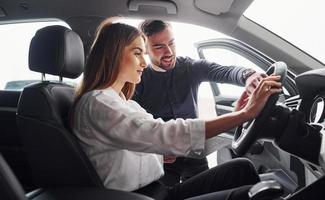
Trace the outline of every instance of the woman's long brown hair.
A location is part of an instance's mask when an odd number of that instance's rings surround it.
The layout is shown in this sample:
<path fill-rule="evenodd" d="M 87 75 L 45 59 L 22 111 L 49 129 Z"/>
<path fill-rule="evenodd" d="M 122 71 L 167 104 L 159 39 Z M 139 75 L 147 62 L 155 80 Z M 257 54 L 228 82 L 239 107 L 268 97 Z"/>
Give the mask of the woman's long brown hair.
<path fill-rule="evenodd" d="M 73 129 L 74 114 L 74 110 L 77 103 L 84 94 L 90 91 L 98 89 L 104 89 L 112 85 L 116 81 L 123 52 L 124 49 L 134 41 L 137 37 L 141 36 L 145 39 L 141 32 L 136 28 L 122 23 L 112 23 L 113 18 L 108 18 L 99 25 L 95 39 L 91 48 L 87 63 L 84 69 L 83 78 L 79 87 L 77 87 L 74 103 L 69 113 L 69 128 Z M 135 84 L 126 82 L 122 90 L 127 100 L 130 99 L 133 95 L 135 88 Z"/>
<path fill-rule="evenodd" d="M 112 23 L 112 19 L 109 18 L 103 21 L 98 28 L 96 37 L 92 46 L 90 54 L 86 65 L 84 70 L 83 77 L 81 84 L 77 89 L 76 94 L 75 103 L 86 93 L 93 90 L 106 88 L 112 85 L 116 80 L 119 72 L 119 68 L 123 51 L 125 47 L 131 44 L 133 40 L 142 35 L 140 31 L 136 28 L 132 26 L 126 24 L 118 23 Z M 135 84 L 127 82 L 122 89 L 122 91 L 127 99 L 131 98 L 134 92 Z"/>

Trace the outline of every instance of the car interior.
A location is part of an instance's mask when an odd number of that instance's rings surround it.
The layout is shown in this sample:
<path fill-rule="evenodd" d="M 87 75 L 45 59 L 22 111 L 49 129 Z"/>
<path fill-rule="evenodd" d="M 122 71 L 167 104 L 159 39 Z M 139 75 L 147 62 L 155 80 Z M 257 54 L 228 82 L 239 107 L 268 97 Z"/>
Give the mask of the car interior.
<path fill-rule="evenodd" d="M 237 157 L 245 157 L 251 160 L 260 174 L 261 182 L 253 186 L 248 195 L 253 199 L 286 199 L 290 200 L 317 199 L 325 199 L 325 154 L 324 124 L 325 120 L 325 64 L 242 14 L 255 0 L 129 0 L 109 1 L 105 0 L 83 1 L 72 0 L 66 1 L 36 1 L 2 0 L 0 4 L 0 25 L 59 20 L 65 22 L 70 28 L 59 25 L 51 25 L 41 28 L 36 32 L 28 46 L 28 65 L 23 67 L 39 75 L 40 80 L 28 80 L 21 90 L 0 89 L 0 199 L 9 200 L 60 200 L 75 199 L 86 200 L 117 199 L 121 200 L 132 199 L 138 200 L 153 199 L 136 193 L 114 190 L 105 188 L 97 173 L 69 128 L 69 115 L 74 96 L 74 86 L 63 81 L 67 79 L 76 79 L 81 76 L 97 27 L 102 20 L 112 16 L 120 16 L 127 19 L 149 19 L 154 18 L 197 25 L 216 30 L 233 38 L 231 39 L 220 38 L 211 40 L 203 38 L 201 43 L 195 44 L 200 58 L 209 59 L 205 52 L 213 47 L 233 52 L 249 60 L 260 67 L 267 74 L 280 74 L 285 92 L 271 97 L 261 114 L 255 119 L 234 130 L 225 133 L 211 140 L 212 146 L 222 142 L 225 147 L 217 150 L 216 163 L 222 163 Z M 216 83 L 211 83 L 216 112 L 220 114 L 231 112 L 236 98 L 222 95 Z M 50 75 L 58 77 L 59 82 L 47 79 Z M 10 39 L 10 35 L 0 31 L 0 37 L 6 37 Z"/>

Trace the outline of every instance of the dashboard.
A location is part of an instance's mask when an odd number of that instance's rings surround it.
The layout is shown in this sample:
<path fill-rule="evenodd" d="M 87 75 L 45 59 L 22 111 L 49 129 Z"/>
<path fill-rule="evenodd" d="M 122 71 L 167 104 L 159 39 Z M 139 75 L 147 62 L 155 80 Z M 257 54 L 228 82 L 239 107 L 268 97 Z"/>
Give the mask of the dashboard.
<path fill-rule="evenodd" d="M 300 111 L 304 112 L 309 123 L 316 123 L 320 125 L 325 126 L 325 69 L 319 69 L 315 70 L 312 70 L 304 73 L 296 77 L 295 81 L 300 95 L 301 100 Z"/>
<path fill-rule="evenodd" d="M 309 122 L 312 123 L 324 124 L 325 114 L 324 110 L 325 102 L 325 94 L 321 94 L 319 95 L 318 95 L 313 99 L 309 114 Z"/>
<path fill-rule="evenodd" d="M 297 76 L 295 80 L 297 88 L 298 88 L 299 94 L 301 101 L 299 108 L 299 110 L 306 114 L 306 121 L 319 127 L 319 132 L 320 130 L 322 140 L 321 145 L 319 159 L 319 163 L 324 173 L 325 169 L 325 128 L 324 130 L 325 124 L 325 69 L 318 69 L 316 70 L 312 70 L 304 73 Z"/>

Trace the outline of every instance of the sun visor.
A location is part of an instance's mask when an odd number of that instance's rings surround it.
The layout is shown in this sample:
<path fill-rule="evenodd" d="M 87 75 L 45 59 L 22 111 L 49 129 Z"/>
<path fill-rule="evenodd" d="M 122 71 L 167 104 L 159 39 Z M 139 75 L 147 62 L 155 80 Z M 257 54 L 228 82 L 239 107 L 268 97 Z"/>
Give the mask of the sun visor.
<path fill-rule="evenodd" d="M 195 8 L 196 6 L 199 10 L 215 15 L 219 15 L 228 12 L 233 2 L 233 0 L 217 0 L 219 1 L 213 0 L 195 0 L 194 2 Z"/>
<path fill-rule="evenodd" d="M 152 0 L 130 0 L 128 4 L 129 11 L 138 12 L 141 8 L 142 12 L 152 11 L 156 12 L 162 10 L 167 14 L 172 15 L 176 15 L 177 13 L 177 8 L 176 4 L 172 1 Z"/>

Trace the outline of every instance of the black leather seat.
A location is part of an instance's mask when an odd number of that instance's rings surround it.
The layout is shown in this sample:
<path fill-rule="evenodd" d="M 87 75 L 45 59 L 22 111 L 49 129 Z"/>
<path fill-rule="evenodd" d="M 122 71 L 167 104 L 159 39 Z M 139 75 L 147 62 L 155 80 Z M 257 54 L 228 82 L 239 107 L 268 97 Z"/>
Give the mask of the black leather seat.
<path fill-rule="evenodd" d="M 73 102 L 74 94 L 74 88 L 60 81 L 56 82 L 43 80 L 43 81 L 29 86 L 24 89 L 19 100 L 17 114 L 17 124 L 22 140 L 23 146 L 27 154 L 27 158 L 32 169 L 32 176 L 36 185 L 40 187 L 75 186 L 91 186 L 104 187 L 98 175 L 79 145 L 75 137 L 68 128 L 67 123 L 69 111 Z M 76 33 L 66 27 L 60 26 L 48 26 L 37 31 L 31 42 L 29 52 L 29 66 L 30 70 L 42 73 L 44 77 L 45 74 L 58 75 L 62 81 L 62 77 L 73 78 L 80 76 L 83 70 L 84 62 L 84 53 L 82 41 Z"/>
<path fill-rule="evenodd" d="M 25 193 L 19 182 L 0 153 L 0 199 L 3 200 L 60 200 L 110 200 L 108 199 L 117 200 L 152 200 L 152 199 L 139 194 L 121 191 L 106 189 L 95 187 L 77 187 L 53 188 L 39 189 L 29 193 L 25 197 Z"/>
<path fill-rule="evenodd" d="M 97 173 L 78 143 L 77 139 L 69 129 L 67 125 L 69 111 L 72 105 L 74 97 L 74 88 L 61 82 L 42 81 L 24 88 L 18 103 L 17 120 L 18 127 L 22 140 L 23 146 L 27 154 L 27 158 L 31 166 L 34 180 L 38 187 L 42 188 L 28 194 L 27 197 L 31 200 L 69 200 L 73 199 L 84 200 L 106 200 L 110 199 L 127 200 L 153 200 L 150 198 L 136 193 L 107 189 L 103 185 Z M 31 42 L 29 56 L 29 66 L 30 70 L 47 74 L 56 75 L 60 77 L 77 78 L 82 73 L 84 64 L 84 53 L 82 42 L 78 35 L 71 30 L 62 26 L 51 26 L 38 30 Z M 0 199 L 9 200 L 25 200 L 23 191 L 17 180 L 13 180 L 10 176 L 8 179 L 2 179 L 2 176 L 6 176 L 6 170 L 2 170 L 1 157 L 0 160 L 0 193 L 3 188 L 9 188 L 7 198 L 2 198 L 1 194 Z"/>
<path fill-rule="evenodd" d="M 0 153 L 0 199 L 3 200 L 27 200 L 25 196 L 25 193 L 23 189 L 15 176 L 4 159 Z"/>

